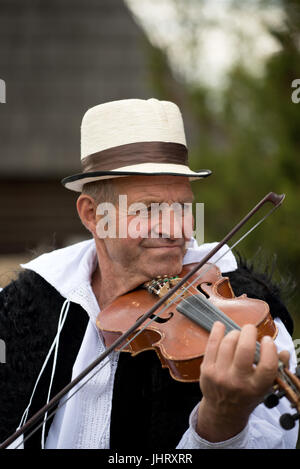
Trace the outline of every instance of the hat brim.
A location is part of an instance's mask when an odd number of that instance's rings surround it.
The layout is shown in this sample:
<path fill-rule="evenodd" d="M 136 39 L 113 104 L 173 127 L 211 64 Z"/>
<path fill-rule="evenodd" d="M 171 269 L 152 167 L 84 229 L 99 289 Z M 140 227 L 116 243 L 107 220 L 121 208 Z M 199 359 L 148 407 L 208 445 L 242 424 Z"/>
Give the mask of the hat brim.
<path fill-rule="evenodd" d="M 184 171 L 153 171 L 149 172 L 143 171 L 98 171 L 74 174 L 63 179 L 61 182 L 64 186 L 66 188 L 73 191 L 81 192 L 84 185 L 91 182 L 95 182 L 101 180 L 116 178 L 120 177 L 137 176 L 145 175 L 150 176 L 177 176 L 188 177 L 191 182 L 210 176 L 213 172 L 210 170 L 204 169 L 197 171 L 193 171 L 188 168 Z"/>

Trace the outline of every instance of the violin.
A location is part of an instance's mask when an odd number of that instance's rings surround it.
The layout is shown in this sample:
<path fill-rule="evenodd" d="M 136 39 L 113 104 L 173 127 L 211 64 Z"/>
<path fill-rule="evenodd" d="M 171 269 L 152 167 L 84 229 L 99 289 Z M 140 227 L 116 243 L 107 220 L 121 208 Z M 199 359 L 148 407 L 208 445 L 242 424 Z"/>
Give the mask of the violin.
<path fill-rule="evenodd" d="M 236 297 L 230 284 L 228 277 L 223 277 L 218 267 L 213 264 L 206 264 L 191 276 L 186 287 L 179 288 L 156 313 L 145 327 L 139 327 L 138 332 L 127 339 L 127 344 L 117 348 L 135 355 L 143 351 L 153 349 L 157 354 L 163 367 L 168 368 L 171 375 L 174 379 L 184 382 L 192 382 L 199 381 L 200 375 L 200 366 L 203 359 L 208 337 L 213 324 L 217 320 L 222 321 L 226 326 L 226 332 L 236 329 L 240 329 L 244 324 L 254 324 L 258 330 L 258 342 L 265 335 L 269 335 L 274 339 L 277 333 L 277 329 L 271 316 L 268 304 L 261 300 L 248 298 L 246 294 Z M 119 297 L 111 304 L 102 310 L 98 316 L 96 323 L 103 336 L 106 346 L 110 346 L 119 337 L 162 297 L 184 276 L 197 264 L 185 265 L 178 277 L 159 277 L 128 293 Z"/>

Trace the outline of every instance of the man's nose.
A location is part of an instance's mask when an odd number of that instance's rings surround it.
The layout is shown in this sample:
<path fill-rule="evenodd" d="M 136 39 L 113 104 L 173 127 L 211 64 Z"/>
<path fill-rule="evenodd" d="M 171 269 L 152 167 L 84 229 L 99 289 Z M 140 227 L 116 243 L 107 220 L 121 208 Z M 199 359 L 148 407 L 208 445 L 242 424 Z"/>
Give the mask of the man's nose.
<path fill-rule="evenodd" d="M 159 237 L 163 238 L 176 239 L 185 237 L 184 232 L 184 221 L 183 210 L 181 206 L 177 207 L 171 206 L 166 206 L 159 208 L 161 209 L 154 214 L 152 226 L 152 232 L 155 236 L 153 237 Z"/>

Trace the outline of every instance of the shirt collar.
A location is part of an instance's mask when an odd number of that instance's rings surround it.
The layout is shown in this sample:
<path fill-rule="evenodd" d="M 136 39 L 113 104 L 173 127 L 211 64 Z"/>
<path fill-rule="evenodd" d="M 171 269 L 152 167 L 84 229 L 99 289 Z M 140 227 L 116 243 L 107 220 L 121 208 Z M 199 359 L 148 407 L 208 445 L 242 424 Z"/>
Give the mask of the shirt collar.
<path fill-rule="evenodd" d="M 63 297 L 68 298 L 72 301 L 75 292 L 84 285 L 91 285 L 91 277 L 97 265 L 97 254 L 94 239 L 89 239 L 64 248 L 45 253 L 25 264 L 21 264 L 21 268 L 32 270 L 42 277 L 60 293 Z M 192 239 L 191 243 L 183 259 L 183 264 L 188 264 L 194 262 L 198 262 L 212 249 L 218 244 L 216 243 L 206 243 L 198 246 L 196 240 Z M 226 244 L 209 262 L 215 262 L 223 273 L 237 269 L 237 263 L 232 253 Z"/>

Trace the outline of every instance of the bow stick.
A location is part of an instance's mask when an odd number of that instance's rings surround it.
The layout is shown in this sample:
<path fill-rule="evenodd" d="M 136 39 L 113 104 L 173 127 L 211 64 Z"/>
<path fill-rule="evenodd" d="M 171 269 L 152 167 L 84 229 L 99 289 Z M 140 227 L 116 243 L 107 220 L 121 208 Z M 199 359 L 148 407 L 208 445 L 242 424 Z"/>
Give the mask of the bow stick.
<path fill-rule="evenodd" d="M 3 442 L 0 445 L 0 449 L 4 449 L 11 445 L 15 440 L 28 431 L 72 389 L 82 380 L 119 346 L 127 339 L 149 318 L 154 314 L 156 310 L 178 290 L 193 275 L 217 253 L 246 223 L 260 208 L 268 202 L 272 203 L 274 206 L 262 220 L 249 231 L 251 231 L 270 215 L 273 211 L 281 205 L 285 197 L 284 194 L 279 195 L 271 191 L 224 237 L 221 241 L 172 288 L 162 297 L 142 316 L 124 333 L 85 369 L 58 393 L 44 406 L 38 411 L 20 428 Z M 243 236 L 239 241 L 245 237 Z"/>

